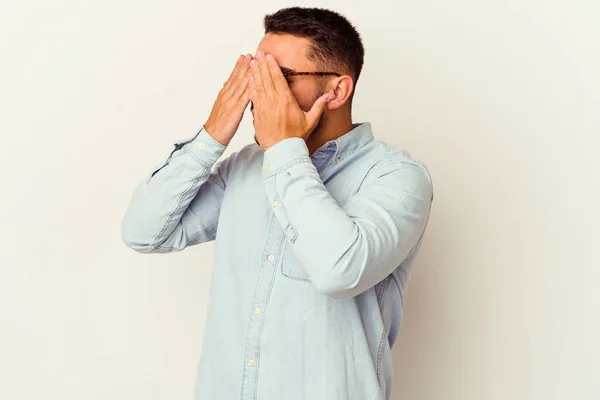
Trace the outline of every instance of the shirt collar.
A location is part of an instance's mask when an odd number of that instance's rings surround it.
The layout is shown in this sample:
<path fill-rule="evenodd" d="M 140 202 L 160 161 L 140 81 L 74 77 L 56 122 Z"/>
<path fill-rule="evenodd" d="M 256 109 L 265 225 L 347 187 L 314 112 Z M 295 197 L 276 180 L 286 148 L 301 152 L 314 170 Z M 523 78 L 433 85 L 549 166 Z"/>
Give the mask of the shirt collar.
<path fill-rule="evenodd" d="M 339 162 L 374 139 L 370 122 L 361 122 L 352 124 L 352 129 L 348 132 L 336 139 L 330 140 L 324 144 L 311 155 L 311 159 L 319 171 L 332 159 L 331 155 L 335 153 L 335 157 L 332 162 Z"/>

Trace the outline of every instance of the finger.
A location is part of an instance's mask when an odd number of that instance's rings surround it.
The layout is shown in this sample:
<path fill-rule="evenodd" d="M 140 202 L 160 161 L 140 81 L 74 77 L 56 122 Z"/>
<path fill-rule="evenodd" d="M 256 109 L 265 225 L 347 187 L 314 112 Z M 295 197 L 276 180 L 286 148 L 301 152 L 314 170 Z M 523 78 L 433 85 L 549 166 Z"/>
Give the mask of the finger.
<path fill-rule="evenodd" d="M 264 88 L 266 93 L 270 93 L 274 92 L 277 93 L 270 73 L 267 61 L 265 55 L 262 51 L 257 52 L 258 64 L 259 69 L 262 82 Z"/>
<path fill-rule="evenodd" d="M 312 107 L 307 114 L 307 122 L 312 131 L 316 125 L 320 116 L 322 115 L 326 107 L 328 102 L 332 100 L 336 97 L 332 91 L 323 95 L 316 100 Z"/>
<path fill-rule="evenodd" d="M 253 87 L 254 94 L 257 96 L 262 96 L 264 89 L 262 80 L 259 67 L 258 68 L 258 63 L 256 59 L 251 61 L 251 78 L 250 82 Z"/>
<path fill-rule="evenodd" d="M 240 74 L 240 80 L 239 84 L 234 86 L 232 90 L 232 96 L 237 99 L 238 98 L 242 95 L 248 86 L 249 82 L 249 79 L 252 73 L 249 67 L 247 68 L 242 77 L 242 74 Z"/>
<path fill-rule="evenodd" d="M 246 55 L 242 55 L 236 62 L 236 66 L 230 77 L 224 85 L 224 91 L 231 92 L 231 88 L 239 84 L 239 79 L 245 75 L 245 73 L 249 68 L 249 62 L 252 56 L 248 54 Z"/>
<path fill-rule="evenodd" d="M 247 85 L 246 88 L 239 99 L 237 103 L 238 110 L 241 112 L 245 111 L 250 101 L 249 87 Z"/>
<path fill-rule="evenodd" d="M 244 65 L 244 55 L 240 55 L 236 61 L 236 63 L 230 75 L 225 83 L 225 85 L 229 82 L 233 81 L 233 79 L 237 74 L 240 69 L 240 67 Z"/>
<path fill-rule="evenodd" d="M 253 73 L 249 78 L 248 91 L 249 97 L 252 102 L 256 105 L 260 103 L 260 97 L 257 89 L 256 84 Z"/>
<path fill-rule="evenodd" d="M 232 80 L 232 84 L 234 85 L 238 84 L 240 80 L 244 79 L 245 76 L 247 72 L 250 68 L 250 62 L 252 58 L 252 55 L 247 54 L 249 55 L 244 56 L 243 60 L 236 73 Z"/>
<path fill-rule="evenodd" d="M 266 57 L 266 62 L 276 91 L 281 94 L 282 93 L 288 92 L 291 94 L 288 83 L 283 74 L 278 63 L 270 53 Z"/>

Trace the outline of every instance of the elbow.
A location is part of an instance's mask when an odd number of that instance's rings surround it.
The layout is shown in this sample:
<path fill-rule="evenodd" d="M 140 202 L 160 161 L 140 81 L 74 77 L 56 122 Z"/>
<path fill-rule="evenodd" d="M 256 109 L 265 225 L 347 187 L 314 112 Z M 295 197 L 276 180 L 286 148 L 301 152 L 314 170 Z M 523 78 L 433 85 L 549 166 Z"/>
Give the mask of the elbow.
<path fill-rule="evenodd" d="M 336 300 L 347 300 L 352 298 L 361 293 L 361 290 L 358 284 L 359 280 L 340 274 L 330 272 L 321 276 L 312 279 L 314 285 L 316 289 L 320 294 Z"/>
<path fill-rule="evenodd" d="M 139 229 L 136 229 L 136 224 L 124 217 L 121 224 L 121 239 L 124 244 L 131 249 L 139 253 L 147 254 L 155 252 L 156 248 L 149 240 L 145 240 L 139 233 Z"/>
<path fill-rule="evenodd" d="M 314 276 L 310 276 L 314 285 L 318 292 L 323 295 L 336 300 L 348 300 L 358 295 L 365 290 L 364 285 L 364 271 L 369 259 L 364 254 L 360 247 L 355 246 L 343 252 L 343 256 L 337 259 L 333 264 L 327 263 L 312 270 Z M 354 239 L 354 244 L 358 239 Z"/>
<path fill-rule="evenodd" d="M 149 254 L 157 252 L 156 251 L 156 247 L 146 244 L 130 241 L 124 239 L 123 241 L 127 247 L 139 253 L 145 254 Z"/>

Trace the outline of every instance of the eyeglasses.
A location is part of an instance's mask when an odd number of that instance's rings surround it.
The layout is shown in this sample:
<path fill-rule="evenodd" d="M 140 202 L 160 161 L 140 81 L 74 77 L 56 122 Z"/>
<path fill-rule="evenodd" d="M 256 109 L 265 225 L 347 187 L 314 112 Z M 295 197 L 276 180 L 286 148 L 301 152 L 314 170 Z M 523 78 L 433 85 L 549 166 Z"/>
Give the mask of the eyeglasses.
<path fill-rule="evenodd" d="M 334 75 L 340 77 L 341 75 L 335 72 L 300 72 L 283 70 L 282 68 L 282 72 L 285 77 L 289 76 L 302 75 L 315 75 L 319 76 L 328 75 Z"/>

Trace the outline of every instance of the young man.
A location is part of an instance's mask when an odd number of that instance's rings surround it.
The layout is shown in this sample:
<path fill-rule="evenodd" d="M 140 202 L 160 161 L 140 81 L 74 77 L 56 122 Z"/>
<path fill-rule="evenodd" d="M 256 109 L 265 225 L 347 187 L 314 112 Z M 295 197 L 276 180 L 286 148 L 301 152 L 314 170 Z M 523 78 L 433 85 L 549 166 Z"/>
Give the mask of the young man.
<path fill-rule="evenodd" d="M 364 51 L 359 34 L 343 16 L 328 10 L 296 7 L 284 9 L 264 18 L 265 33 L 255 55 L 242 56 L 218 96 L 208 120 L 194 137 L 177 144 L 167 161 L 138 184 L 122 223 L 123 240 L 129 247 L 143 253 L 166 253 L 216 239 L 208 312 L 196 384 L 195 400 L 309 400 L 362 400 L 389 399 L 392 379 L 391 349 L 400 328 L 404 290 L 428 220 L 433 194 L 429 171 L 405 151 L 374 139 L 369 122 L 352 124 L 351 102 L 363 62 Z M 256 141 L 217 163 L 235 133 L 249 102 L 252 106 Z"/>

